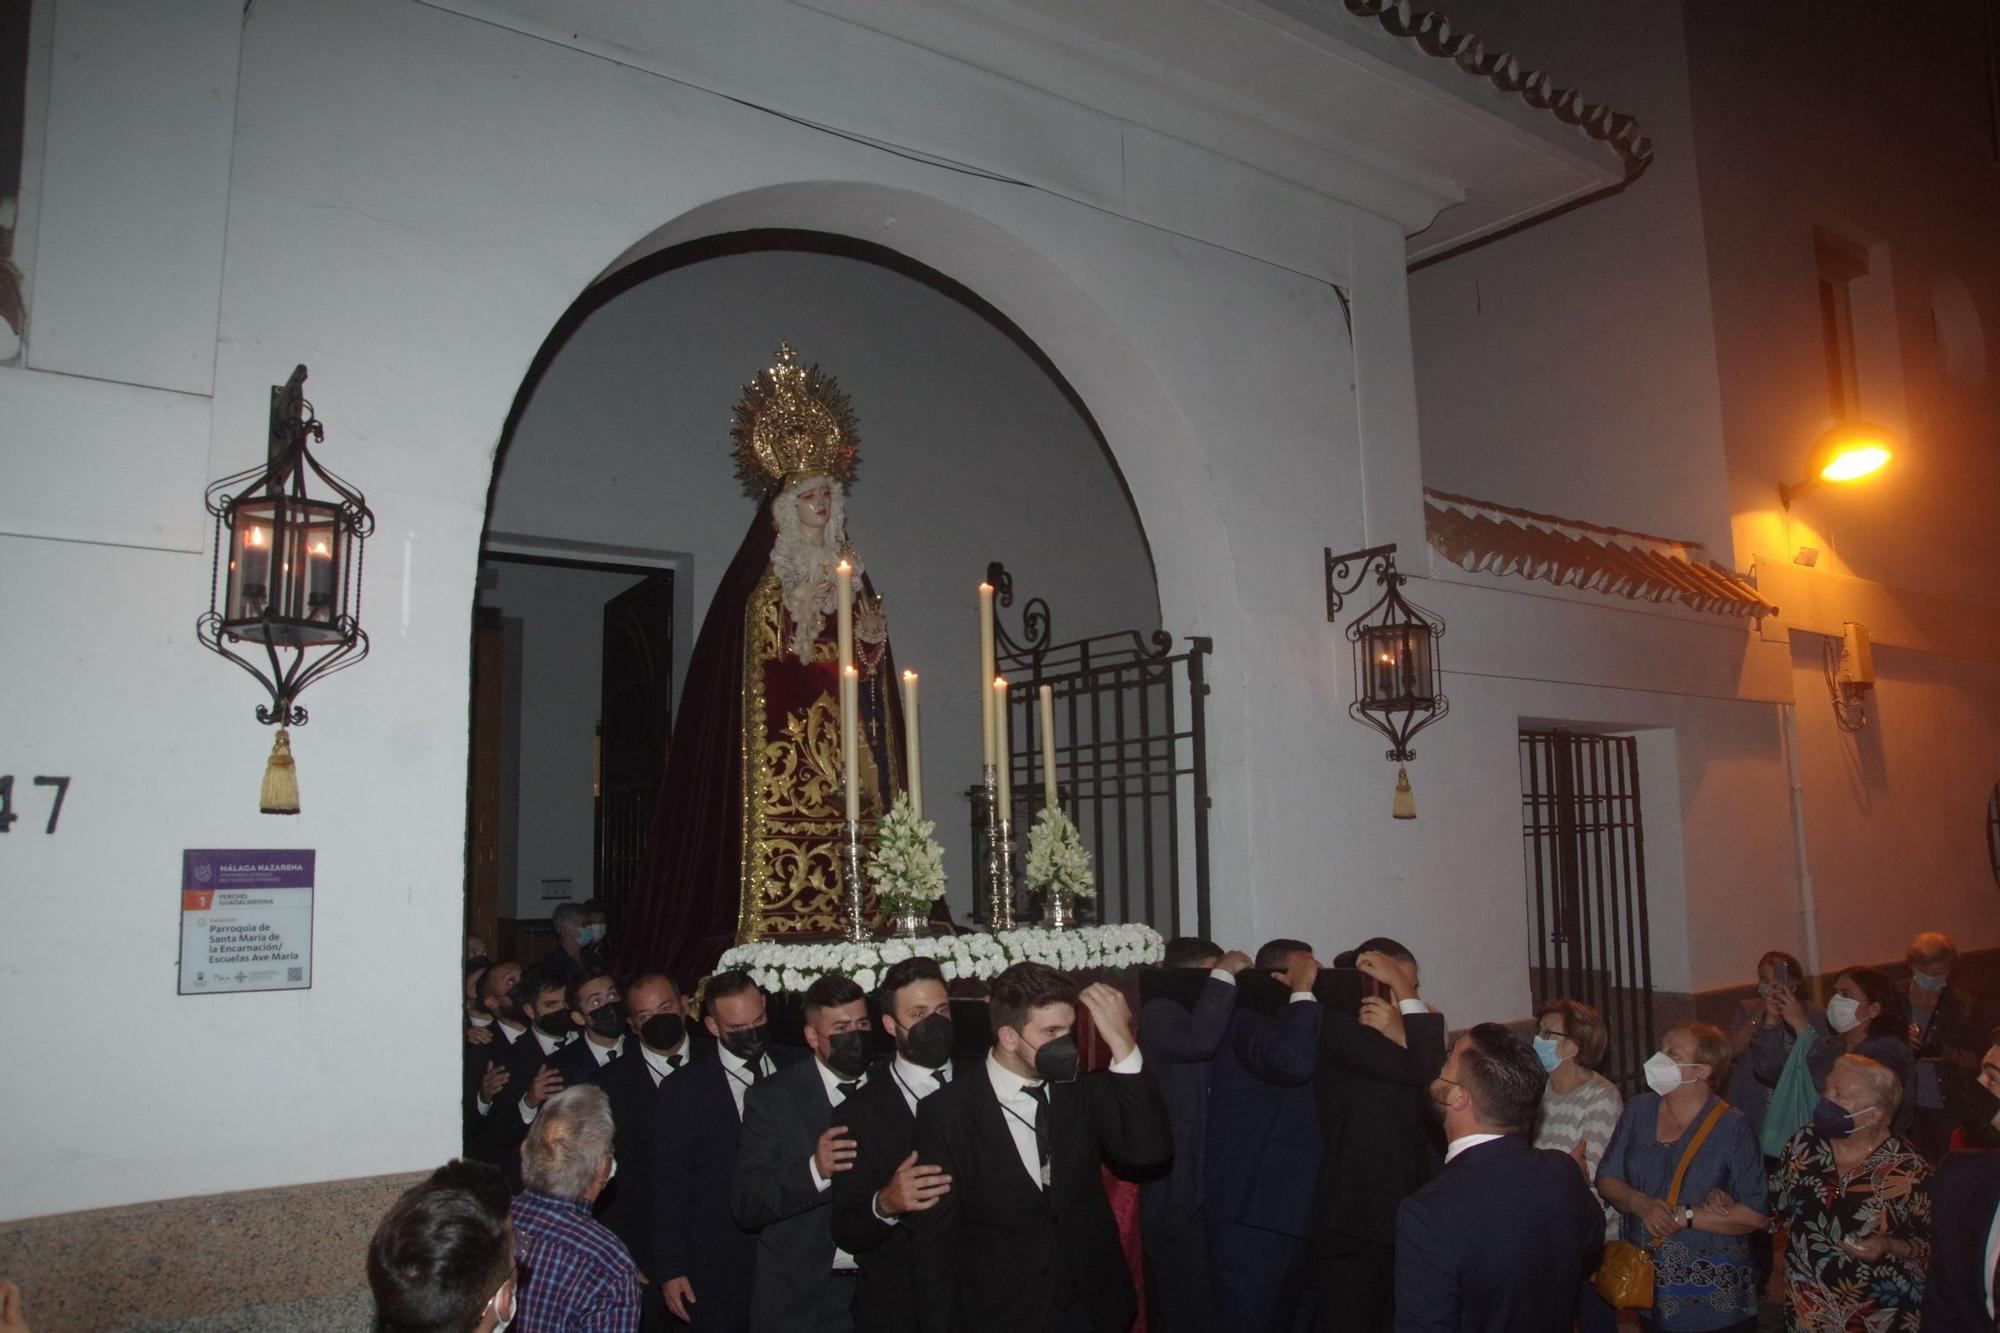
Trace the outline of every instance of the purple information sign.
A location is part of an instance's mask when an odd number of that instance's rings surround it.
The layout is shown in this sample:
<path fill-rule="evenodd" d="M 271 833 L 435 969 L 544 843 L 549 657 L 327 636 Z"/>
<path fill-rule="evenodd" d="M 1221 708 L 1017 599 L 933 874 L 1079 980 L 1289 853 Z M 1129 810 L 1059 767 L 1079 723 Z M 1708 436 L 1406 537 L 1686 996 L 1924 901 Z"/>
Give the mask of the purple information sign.
<path fill-rule="evenodd" d="M 310 988 L 311 982 L 315 851 L 309 850 L 233 849 L 192 849 L 183 852 L 182 915 L 179 994 L 185 995 Z"/>

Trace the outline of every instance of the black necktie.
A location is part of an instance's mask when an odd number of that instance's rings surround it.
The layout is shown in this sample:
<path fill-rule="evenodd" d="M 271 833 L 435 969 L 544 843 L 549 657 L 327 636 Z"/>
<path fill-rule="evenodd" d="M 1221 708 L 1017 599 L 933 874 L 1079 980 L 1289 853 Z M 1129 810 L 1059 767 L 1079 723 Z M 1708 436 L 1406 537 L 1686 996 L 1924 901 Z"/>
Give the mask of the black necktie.
<path fill-rule="evenodd" d="M 1038 1161 L 1044 1186 L 1048 1183 L 1051 1152 L 1048 1120 L 1049 1114 L 1049 1094 L 1045 1085 L 1024 1085 L 1023 1092 L 1037 1103 L 1033 1125 Z"/>
<path fill-rule="evenodd" d="M 612 1048 L 606 1052 L 604 1063 L 608 1064 L 614 1061 L 618 1058 L 620 1053 L 618 1049 Z"/>
<path fill-rule="evenodd" d="M 762 1057 L 748 1066 L 751 1076 L 751 1086 L 760 1085 L 766 1077 Z"/>
<path fill-rule="evenodd" d="M 685 1057 L 683 1054 L 677 1053 L 667 1057 L 667 1062 L 670 1068 L 676 1070 L 681 1067 Z"/>
<path fill-rule="evenodd" d="M 835 1105 L 845 1102 L 861 1085 L 859 1080 L 836 1083 L 836 1089 L 839 1094 L 840 1102 Z"/>

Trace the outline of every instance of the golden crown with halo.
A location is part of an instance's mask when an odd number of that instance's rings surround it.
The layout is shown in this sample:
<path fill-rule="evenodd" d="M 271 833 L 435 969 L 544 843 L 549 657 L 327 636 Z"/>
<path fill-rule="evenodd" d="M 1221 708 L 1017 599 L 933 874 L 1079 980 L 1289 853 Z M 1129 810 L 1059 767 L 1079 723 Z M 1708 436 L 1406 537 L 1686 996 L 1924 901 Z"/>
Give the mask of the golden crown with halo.
<path fill-rule="evenodd" d="M 741 479 L 752 496 L 767 498 L 804 477 L 827 476 L 846 486 L 854 479 L 858 464 L 858 429 L 847 395 L 817 366 L 801 367 L 788 343 L 781 342 L 774 363 L 746 385 L 734 411 L 732 434 Z"/>

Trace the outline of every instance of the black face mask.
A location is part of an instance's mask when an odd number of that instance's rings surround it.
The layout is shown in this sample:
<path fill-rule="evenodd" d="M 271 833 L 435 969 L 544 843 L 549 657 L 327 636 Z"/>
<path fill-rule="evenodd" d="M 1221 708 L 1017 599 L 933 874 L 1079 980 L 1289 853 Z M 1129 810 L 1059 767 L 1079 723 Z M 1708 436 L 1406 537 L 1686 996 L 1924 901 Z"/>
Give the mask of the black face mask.
<path fill-rule="evenodd" d="M 1066 1034 L 1050 1041 L 1034 1052 L 1033 1066 L 1038 1076 L 1048 1083 L 1069 1083 L 1076 1079 L 1080 1063 L 1080 1054 L 1074 1034 Z"/>
<path fill-rule="evenodd" d="M 824 1063 L 843 1079 L 856 1079 L 866 1071 L 869 1061 L 868 1040 L 869 1034 L 866 1030 L 855 1029 L 833 1034 L 826 1039 L 827 1047 Z"/>
<path fill-rule="evenodd" d="M 586 1015 L 586 1023 L 592 1033 L 602 1038 L 615 1039 L 625 1030 L 628 1013 L 626 1006 L 620 1001 L 610 1001 Z"/>
<path fill-rule="evenodd" d="M 535 1027 L 551 1039 L 560 1040 L 568 1038 L 575 1030 L 576 1026 L 566 1009 L 558 1009 L 535 1020 Z"/>
<path fill-rule="evenodd" d="M 679 1013 L 661 1012 L 650 1017 L 640 1026 L 640 1037 L 644 1044 L 658 1051 L 670 1051 L 679 1045 L 685 1036 L 685 1021 Z"/>
<path fill-rule="evenodd" d="M 490 964 L 490 958 L 487 954 L 468 956 L 465 962 L 465 971 L 467 975 L 485 970 Z"/>
<path fill-rule="evenodd" d="M 770 1031 L 768 1023 L 761 1023 L 754 1026 L 723 1034 L 720 1038 L 721 1045 L 731 1054 L 746 1064 L 756 1064 L 764 1055 L 769 1043 Z"/>
<path fill-rule="evenodd" d="M 898 1046 L 902 1055 L 912 1063 L 930 1069 L 940 1068 L 950 1059 L 955 1043 L 955 1028 L 949 1012 L 941 1010 L 929 1015 L 903 1031 Z"/>

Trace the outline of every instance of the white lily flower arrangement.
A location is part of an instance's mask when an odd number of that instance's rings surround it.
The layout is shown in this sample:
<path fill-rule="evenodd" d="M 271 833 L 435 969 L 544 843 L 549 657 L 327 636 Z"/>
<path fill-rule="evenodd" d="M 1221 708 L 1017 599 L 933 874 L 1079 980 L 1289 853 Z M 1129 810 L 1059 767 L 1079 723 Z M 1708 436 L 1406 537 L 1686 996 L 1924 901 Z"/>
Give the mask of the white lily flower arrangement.
<path fill-rule="evenodd" d="M 1084 847 L 1077 826 L 1057 804 L 1043 806 L 1029 833 L 1025 880 L 1029 892 L 1046 897 L 1052 891 L 1075 898 L 1095 897 L 1095 891 L 1090 852 Z"/>
<path fill-rule="evenodd" d="M 838 971 L 867 990 L 875 989 L 888 966 L 914 956 L 935 958 L 948 982 L 963 978 L 989 980 L 1016 962 L 1037 961 L 1066 972 L 1119 969 L 1162 961 L 1165 941 L 1153 927 L 1138 923 L 1089 926 L 1062 932 L 1030 928 L 1002 932 L 850 943 L 844 941 L 783 943 L 767 941 L 735 946 L 722 955 L 716 970 L 742 969 L 769 992 L 801 993 L 822 975 Z"/>
<path fill-rule="evenodd" d="M 873 853 L 867 872 L 881 905 L 893 911 L 914 910 L 927 913 L 931 905 L 945 896 L 947 884 L 941 845 L 934 839 L 935 823 L 917 817 L 906 795 L 899 795 L 888 813 L 878 823 Z"/>

